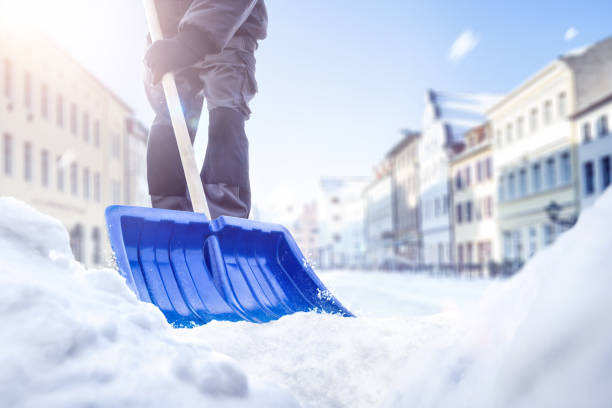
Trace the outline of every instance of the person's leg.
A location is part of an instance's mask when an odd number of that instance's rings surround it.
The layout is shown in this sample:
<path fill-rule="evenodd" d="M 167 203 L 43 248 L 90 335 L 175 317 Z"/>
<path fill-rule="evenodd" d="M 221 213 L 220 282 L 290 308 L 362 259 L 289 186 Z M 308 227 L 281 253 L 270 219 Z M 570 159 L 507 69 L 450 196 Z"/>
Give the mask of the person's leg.
<path fill-rule="evenodd" d="M 245 116 L 240 112 L 232 108 L 218 107 L 209 111 L 209 127 L 208 144 L 203 168 L 201 173 L 201 177 L 212 218 L 216 218 L 222 215 L 227 215 L 244 218 L 248 218 L 251 202 L 248 160 L 248 142 L 245 132 Z"/>
<path fill-rule="evenodd" d="M 192 211 L 192 207 L 187 195 L 186 182 L 174 133 L 161 87 L 147 87 L 147 96 L 157 114 L 149 132 L 147 147 L 147 173 L 149 192 L 153 208 L 160 208 L 187 211 Z M 186 78 L 178 75 L 177 84 L 184 108 L 187 123 L 192 142 L 194 140 L 202 107 L 202 96 L 197 94 L 201 84 L 196 76 L 195 81 L 191 78 Z"/>
<path fill-rule="evenodd" d="M 251 205 L 251 195 L 249 177 L 248 142 L 245 132 L 245 123 L 250 113 L 248 103 L 256 92 L 254 73 L 255 62 L 252 51 L 248 51 L 229 48 L 219 54 L 207 57 L 200 76 L 204 84 L 204 91 L 209 111 L 209 129 L 207 150 L 201 176 L 212 218 L 225 215 L 248 218 Z"/>

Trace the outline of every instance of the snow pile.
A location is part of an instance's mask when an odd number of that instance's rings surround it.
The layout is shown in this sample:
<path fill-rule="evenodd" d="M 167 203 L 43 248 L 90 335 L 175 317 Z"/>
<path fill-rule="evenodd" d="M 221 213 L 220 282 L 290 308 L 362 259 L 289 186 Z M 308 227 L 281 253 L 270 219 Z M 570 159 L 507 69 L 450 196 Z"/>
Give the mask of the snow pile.
<path fill-rule="evenodd" d="M 136 301 L 115 270 L 84 270 L 70 255 L 67 233 L 59 223 L 12 199 L 0 199 L 0 362 L 0 406 L 21 407 L 125 406 L 146 407 L 255 407 L 292 407 L 329 407 L 608 407 L 612 406 L 612 295 L 612 270 L 608 256 L 612 248 L 612 190 L 582 216 L 577 226 L 529 262 L 522 273 L 508 281 L 437 280 L 421 276 L 346 272 L 319 275 L 334 294 L 359 317 L 354 319 L 313 313 L 297 313 L 266 324 L 215 322 L 193 329 L 172 330 L 156 307 Z"/>
<path fill-rule="evenodd" d="M 0 321 L 0 407 L 120 407 L 169 407 L 208 406 L 247 407 L 275 406 L 284 407 L 297 405 L 285 391 L 252 381 L 238 364 L 228 357 L 213 351 L 199 338 L 186 343 L 166 322 L 161 312 L 151 305 L 138 302 L 115 270 L 86 271 L 74 260 L 69 247 L 69 239 L 64 227 L 55 220 L 39 214 L 24 204 L 12 199 L 2 198 L 0 204 Z"/>
<path fill-rule="evenodd" d="M 574 228 L 559 238 L 553 246 L 540 252 L 517 276 L 508 282 L 490 289 L 481 302 L 459 326 L 450 347 L 425 350 L 409 362 L 409 368 L 402 373 L 390 405 L 398 407 L 607 407 L 612 406 L 612 266 L 610 255 L 612 248 L 612 190 L 609 190 L 592 208 L 585 211 Z"/>

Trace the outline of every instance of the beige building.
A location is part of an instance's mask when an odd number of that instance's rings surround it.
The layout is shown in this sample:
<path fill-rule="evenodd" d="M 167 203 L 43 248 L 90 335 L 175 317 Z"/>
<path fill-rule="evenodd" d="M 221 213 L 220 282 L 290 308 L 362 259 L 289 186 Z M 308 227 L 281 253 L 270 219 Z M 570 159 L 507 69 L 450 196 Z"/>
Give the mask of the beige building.
<path fill-rule="evenodd" d="M 60 219 L 70 232 L 73 251 L 77 259 L 88 265 L 105 263 L 110 257 L 103 211 L 109 204 L 147 204 L 143 154 L 146 142 L 146 129 L 133 119 L 133 111 L 102 84 L 62 50 L 39 34 L 17 35 L 9 32 L 1 32 L 0 40 L 0 194 L 24 200 L 42 212 Z"/>
<path fill-rule="evenodd" d="M 522 261 L 552 242 L 566 227 L 552 223 L 545 209 L 553 202 L 560 208 L 559 218 L 567 220 L 575 219 L 579 211 L 579 193 L 581 189 L 578 148 L 579 138 L 578 125 L 573 116 L 606 97 L 612 90 L 612 37 L 595 44 L 569 53 L 558 58 L 522 84 L 489 110 L 488 115 L 494 134 L 494 166 L 498 184 L 498 211 L 501 242 L 500 256 L 506 261 Z"/>
<path fill-rule="evenodd" d="M 543 69 L 512 92 L 488 112 L 494 135 L 494 165 L 498 186 L 498 218 L 502 245 L 497 255 L 504 261 L 523 261 L 541 248 L 553 242 L 558 231 L 550 221 L 545 209 L 553 201 L 562 206 L 562 216 L 568 216 L 577 213 L 575 188 L 576 180 L 576 156 L 572 123 L 567 116 L 574 110 L 575 98 L 572 71 L 562 60 L 558 59 Z"/>
<path fill-rule="evenodd" d="M 469 130 L 465 135 L 465 147 L 452 157 L 451 166 L 454 228 L 453 232 L 457 265 L 466 272 L 480 273 L 484 275 L 488 273 L 488 265 L 490 261 L 494 261 L 493 254 L 497 251 L 498 243 L 498 230 L 495 210 L 496 182 L 493 176 L 493 156 L 491 139 L 491 133 L 488 123 Z"/>

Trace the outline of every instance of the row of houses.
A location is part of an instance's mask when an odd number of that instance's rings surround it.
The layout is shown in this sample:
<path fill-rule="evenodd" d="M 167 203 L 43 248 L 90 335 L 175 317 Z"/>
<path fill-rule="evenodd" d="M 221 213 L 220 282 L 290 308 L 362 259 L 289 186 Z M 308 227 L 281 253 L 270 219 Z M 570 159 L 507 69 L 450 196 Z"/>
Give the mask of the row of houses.
<path fill-rule="evenodd" d="M 590 46 L 560 56 L 506 95 L 482 94 L 460 94 L 430 90 L 426 92 L 421 131 L 405 131 L 400 142 L 393 146 L 378 167 L 374 179 L 368 182 L 360 181 L 361 195 L 356 199 L 345 193 L 354 182 L 345 180 L 335 181 L 341 187 L 317 200 L 320 207 L 336 201 L 338 214 L 347 214 L 344 210 L 349 204 L 361 208 L 361 243 L 347 248 L 341 245 L 343 235 L 338 231 L 331 237 L 319 234 L 309 254 L 322 267 L 399 267 L 443 272 L 506 273 L 514 271 L 527 259 L 552 242 L 575 223 L 581 211 L 589 207 L 611 182 L 612 135 L 608 124 L 612 115 L 612 37 Z M 321 214 L 315 231 L 331 223 Z M 345 230 L 342 220 L 338 220 L 337 231 Z"/>
<path fill-rule="evenodd" d="M 135 117 L 132 109 L 58 46 L 41 34 L 9 31 L 0 31 L 0 187 L 2 194 L 22 200 L 63 222 L 70 234 L 70 241 L 76 259 L 88 265 L 100 265 L 112 262 L 104 220 L 104 209 L 111 204 L 148 205 L 145 165 L 147 130 Z"/>

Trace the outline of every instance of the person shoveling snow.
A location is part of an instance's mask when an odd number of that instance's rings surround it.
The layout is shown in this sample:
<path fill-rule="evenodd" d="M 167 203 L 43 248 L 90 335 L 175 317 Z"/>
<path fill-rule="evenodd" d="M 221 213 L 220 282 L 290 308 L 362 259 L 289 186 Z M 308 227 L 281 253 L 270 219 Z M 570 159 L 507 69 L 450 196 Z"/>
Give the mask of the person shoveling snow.
<path fill-rule="evenodd" d="M 145 55 L 148 77 L 145 83 L 148 98 L 156 115 L 150 130 L 147 151 L 147 170 L 149 191 L 153 207 L 177 210 L 192 211 L 192 205 L 187 193 L 187 185 L 161 83 L 162 75 L 168 72 L 174 72 L 192 143 L 196 133 L 205 96 L 209 112 L 208 146 L 200 175 L 212 219 L 225 215 L 245 218 L 249 215 L 251 203 L 248 162 L 248 142 L 245 132 L 245 122 L 250 116 L 249 102 L 256 94 L 255 65 L 254 53 L 258 46 L 258 41 L 266 38 L 267 14 L 264 0 L 238 0 L 234 1 L 214 0 L 155 0 L 164 39 L 156 41 L 151 45 Z"/>

